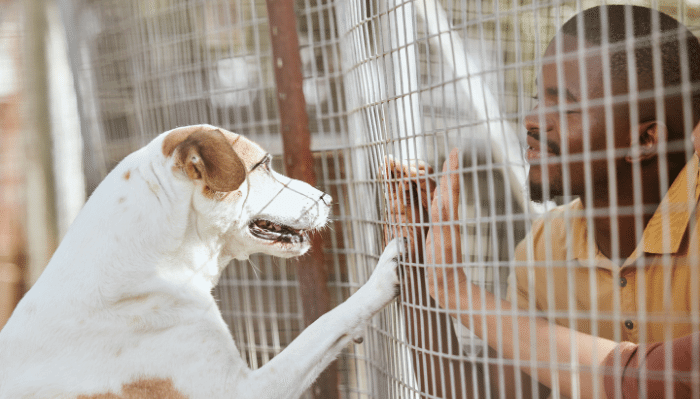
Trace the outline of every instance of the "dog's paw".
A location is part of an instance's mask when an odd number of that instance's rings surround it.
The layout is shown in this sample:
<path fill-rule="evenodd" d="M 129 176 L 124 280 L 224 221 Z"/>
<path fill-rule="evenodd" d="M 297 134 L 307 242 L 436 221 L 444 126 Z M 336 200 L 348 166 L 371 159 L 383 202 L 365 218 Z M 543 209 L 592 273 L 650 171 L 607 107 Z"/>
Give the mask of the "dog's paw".
<path fill-rule="evenodd" d="M 406 252 L 407 247 L 407 242 L 405 238 L 396 238 L 389 242 L 379 259 L 375 270 L 370 278 L 379 290 L 383 297 L 387 303 L 400 294 L 400 282 L 398 272 L 398 267 L 399 257 Z"/>

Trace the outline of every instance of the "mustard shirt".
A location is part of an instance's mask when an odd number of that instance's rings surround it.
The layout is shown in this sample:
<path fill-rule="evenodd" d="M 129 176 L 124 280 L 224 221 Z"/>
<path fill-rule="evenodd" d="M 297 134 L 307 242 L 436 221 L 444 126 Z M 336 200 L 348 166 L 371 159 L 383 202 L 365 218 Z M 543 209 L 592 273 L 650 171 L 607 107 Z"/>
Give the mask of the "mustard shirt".
<path fill-rule="evenodd" d="M 694 155 L 675 180 L 644 230 L 642 239 L 633 253 L 620 265 L 605 257 L 598 249 L 593 238 L 588 235 L 586 213 L 579 199 L 549 212 L 532 224 L 532 230 L 516 248 L 514 271 L 509 278 L 508 300 L 517 299 L 517 308 L 525 310 L 536 309 L 539 316 L 555 320 L 557 324 L 615 341 L 656 342 L 682 337 L 700 329 L 700 213 L 697 206 L 700 189 L 698 182 L 698 156 Z"/>

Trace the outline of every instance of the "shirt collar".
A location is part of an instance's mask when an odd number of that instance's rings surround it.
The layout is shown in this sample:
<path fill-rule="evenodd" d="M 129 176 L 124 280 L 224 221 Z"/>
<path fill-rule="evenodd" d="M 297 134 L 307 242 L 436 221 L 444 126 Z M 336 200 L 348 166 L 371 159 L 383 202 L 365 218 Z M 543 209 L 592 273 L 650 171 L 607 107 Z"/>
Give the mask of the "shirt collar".
<path fill-rule="evenodd" d="M 622 267 L 629 265 L 637 259 L 641 251 L 656 254 L 673 253 L 677 252 L 689 223 L 691 215 L 698 201 L 700 194 L 699 176 L 700 172 L 698 154 L 694 155 L 674 181 L 644 230 L 643 239 Z M 571 227 L 573 235 L 573 257 L 583 262 L 589 260 L 589 247 L 587 223 L 583 211 L 583 205 L 579 199 L 572 201 L 569 208 L 572 212 Z M 608 269 L 612 269 L 614 264 L 600 252 L 593 240 L 590 249 L 596 260 L 596 265 Z"/>
<path fill-rule="evenodd" d="M 644 230 L 643 243 L 644 252 L 657 254 L 674 253 L 678 251 L 699 196 L 700 192 L 698 184 L 699 162 L 698 155 L 695 154 L 676 178 Z"/>

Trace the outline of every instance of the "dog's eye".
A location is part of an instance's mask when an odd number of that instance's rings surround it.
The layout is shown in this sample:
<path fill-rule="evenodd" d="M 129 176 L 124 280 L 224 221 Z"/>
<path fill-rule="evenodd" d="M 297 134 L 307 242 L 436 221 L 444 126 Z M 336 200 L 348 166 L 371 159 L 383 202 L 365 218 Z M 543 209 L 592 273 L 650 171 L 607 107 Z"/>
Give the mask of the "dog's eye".
<path fill-rule="evenodd" d="M 262 165 L 267 171 L 271 170 L 271 159 L 272 159 L 271 155 L 268 154 L 262 161 Z"/>
<path fill-rule="evenodd" d="M 267 154 L 265 157 L 251 168 L 251 172 L 257 168 L 261 166 L 265 169 L 269 171 L 271 170 L 271 160 L 272 158 L 270 154 Z"/>

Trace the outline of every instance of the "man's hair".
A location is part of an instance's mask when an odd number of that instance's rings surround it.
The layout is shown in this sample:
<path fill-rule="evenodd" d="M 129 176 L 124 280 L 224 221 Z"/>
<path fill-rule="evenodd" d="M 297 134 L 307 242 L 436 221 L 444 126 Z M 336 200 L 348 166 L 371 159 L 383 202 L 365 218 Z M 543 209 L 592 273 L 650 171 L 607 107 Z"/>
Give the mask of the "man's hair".
<path fill-rule="evenodd" d="M 629 90 L 627 51 L 624 44 L 627 38 L 628 22 L 632 22 L 631 30 L 634 38 L 634 47 L 637 81 L 638 90 L 649 90 L 654 88 L 654 55 L 652 43 L 656 42 L 660 51 L 660 61 L 665 91 L 676 92 L 679 97 L 683 79 L 682 70 L 684 63 L 687 67 L 687 79 L 691 85 L 692 117 L 693 126 L 697 124 L 700 117 L 700 87 L 696 87 L 700 81 L 700 42 L 685 26 L 673 18 L 661 12 L 644 7 L 627 5 L 607 5 L 590 8 L 573 17 L 564 24 L 560 31 L 568 35 L 577 37 L 579 33 L 579 22 L 583 23 L 582 31 L 586 42 L 595 45 L 604 45 L 603 28 L 607 27 L 607 42 L 611 44 L 610 67 L 613 81 L 624 83 Z M 652 38 L 653 30 L 660 34 L 658 41 Z M 677 138 L 683 134 L 682 129 L 676 133 Z M 685 63 L 682 56 L 686 57 Z"/>

